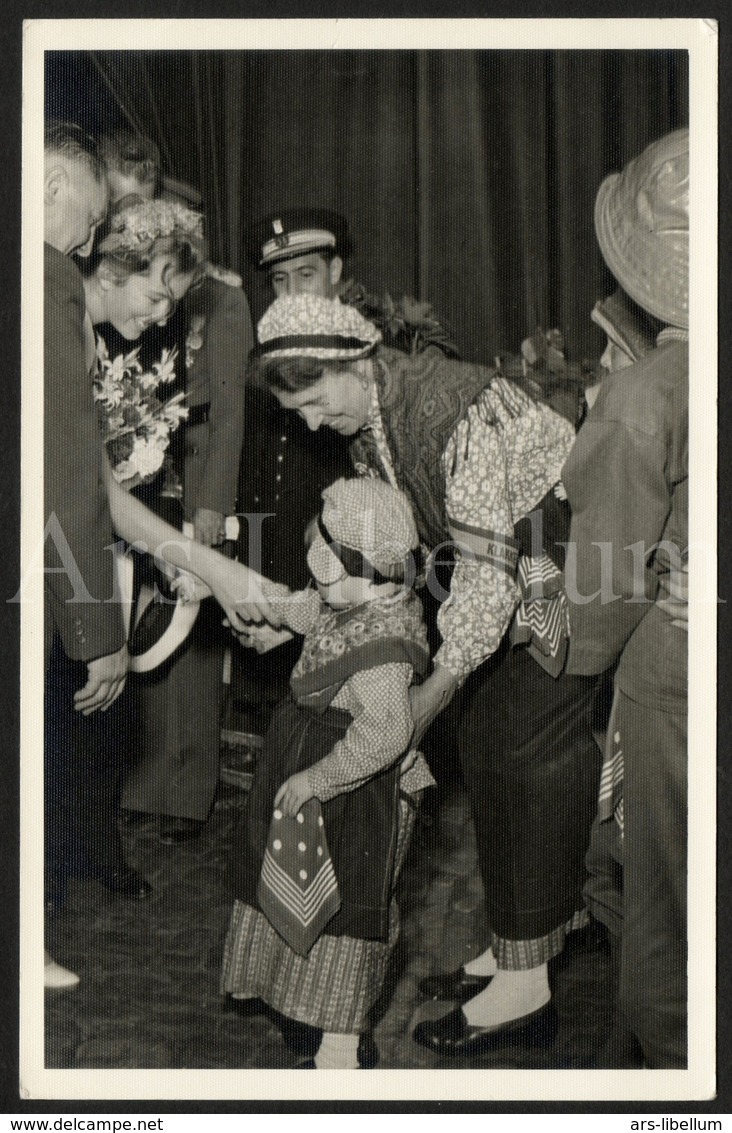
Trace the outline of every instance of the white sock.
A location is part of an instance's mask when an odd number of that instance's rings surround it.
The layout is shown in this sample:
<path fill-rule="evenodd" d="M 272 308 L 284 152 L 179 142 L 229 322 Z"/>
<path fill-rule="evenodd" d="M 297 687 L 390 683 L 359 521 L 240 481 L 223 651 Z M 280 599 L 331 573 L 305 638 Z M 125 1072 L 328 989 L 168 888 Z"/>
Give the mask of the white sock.
<path fill-rule="evenodd" d="M 491 947 L 489 946 L 484 952 L 473 960 L 463 965 L 466 974 L 473 976 L 494 976 L 497 970 L 497 963 Z"/>
<path fill-rule="evenodd" d="M 329 1032 L 324 1032 L 322 1040 L 314 1061 L 317 1069 L 359 1069 L 358 1056 L 359 1035 L 342 1034 Z"/>
<path fill-rule="evenodd" d="M 543 1007 L 551 998 L 547 965 L 542 965 L 522 972 L 499 969 L 488 987 L 464 1004 L 462 1009 L 469 1025 L 482 1027 L 502 1024 L 529 1014 Z"/>

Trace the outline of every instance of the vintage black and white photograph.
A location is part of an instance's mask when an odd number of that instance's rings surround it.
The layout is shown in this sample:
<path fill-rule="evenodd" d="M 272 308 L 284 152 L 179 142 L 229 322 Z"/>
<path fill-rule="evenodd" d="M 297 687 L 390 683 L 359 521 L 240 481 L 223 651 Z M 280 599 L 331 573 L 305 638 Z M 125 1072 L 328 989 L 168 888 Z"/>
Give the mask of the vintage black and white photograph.
<path fill-rule="evenodd" d="M 716 25 L 710 20 L 28 21 L 24 49 L 23 512 L 24 766 L 37 770 L 23 785 L 21 1084 L 30 1098 L 264 1098 L 284 1089 L 293 1097 L 711 1098 L 714 1093 L 714 820 Z M 691 860 L 707 881 L 689 924 L 687 893 Z M 687 659 L 705 649 L 705 689 Z"/>

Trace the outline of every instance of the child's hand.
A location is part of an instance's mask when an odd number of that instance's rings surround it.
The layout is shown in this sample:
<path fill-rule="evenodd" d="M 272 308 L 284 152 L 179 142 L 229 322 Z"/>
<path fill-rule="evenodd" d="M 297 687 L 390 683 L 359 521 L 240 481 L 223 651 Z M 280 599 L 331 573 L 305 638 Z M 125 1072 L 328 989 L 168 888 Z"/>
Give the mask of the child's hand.
<path fill-rule="evenodd" d="M 314 793 L 308 781 L 307 772 L 303 771 L 292 776 L 281 786 L 275 797 L 274 806 L 282 811 L 284 815 L 294 817 L 308 800 L 314 797 Z"/>
<path fill-rule="evenodd" d="M 276 629 L 266 623 L 257 624 L 251 623 L 246 629 L 240 632 L 233 631 L 239 642 L 243 647 L 252 648 L 259 654 L 265 653 L 292 639 L 294 635 L 288 628 Z M 228 620 L 223 623 L 229 626 Z"/>

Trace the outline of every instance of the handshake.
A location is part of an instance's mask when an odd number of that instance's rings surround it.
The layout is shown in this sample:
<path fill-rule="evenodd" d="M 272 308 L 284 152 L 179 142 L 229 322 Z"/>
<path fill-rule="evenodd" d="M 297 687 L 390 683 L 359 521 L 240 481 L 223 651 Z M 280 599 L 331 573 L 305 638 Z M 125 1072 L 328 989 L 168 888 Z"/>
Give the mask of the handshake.
<path fill-rule="evenodd" d="M 275 628 L 265 622 L 250 625 L 243 631 L 232 630 L 242 646 L 248 648 L 252 648 L 258 653 L 263 654 L 294 638 L 293 632 L 285 627 Z M 225 620 L 224 625 L 230 624 Z"/>

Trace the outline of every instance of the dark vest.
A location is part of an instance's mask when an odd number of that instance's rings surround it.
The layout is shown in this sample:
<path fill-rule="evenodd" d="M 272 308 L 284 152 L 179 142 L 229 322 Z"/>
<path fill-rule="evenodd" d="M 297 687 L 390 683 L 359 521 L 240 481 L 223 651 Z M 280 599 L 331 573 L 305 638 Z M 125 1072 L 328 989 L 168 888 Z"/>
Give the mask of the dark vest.
<path fill-rule="evenodd" d="M 384 428 L 398 483 L 409 495 L 421 540 L 431 550 L 449 538 L 445 506 L 446 486 L 442 457 L 449 439 L 457 424 L 496 375 L 496 370 L 490 367 L 448 360 L 436 350 L 412 357 L 382 347 L 374 357 L 375 373 Z M 352 442 L 351 457 L 358 472 L 375 466 L 375 455 L 368 435 L 361 435 Z"/>
<path fill-rule="evenodd" d="M 443 467 L 443 456 L 450 437 L 473 403 L 490 387 L 490 397 L 483 398 L 477 410 L 488 425 L 500 426 L 495 407 L 500 399 L 502 413 L 516 418 L 532 399 L 520 384 L 510 382 L 491 367 L 449 361 L 433 351 L 413 358 L 382 348 L 375 356 L 375 371 L 382 421 L 397 482 L 410 498 L 420 538 L 430 551 L 451 540 L 445 506 L 449 470 Z M 556 677 L 562 671 L 567 645 L 562 589 L 563 545 L 569 533 L 569 508 L 550 490 L 534 510 L 543 512 L 543 549 L 550 562 L 542 560 L 529 578 L 527 593 L 519 575 L 523 598 L 533 600 L 519 608 L 512 632 L 514 644 L 526 646 L 541 666 Z M 365 431 L 352 443 L 351 454 L 356 471 L 363 475 L 372 470 L 385 475 L 372 433 Z M 516 525 L 514 536 L 520 556 L 537 555 L 537 549 L 533 547 L 531 518 L 527 517 Z"/>

